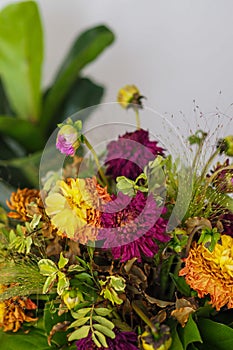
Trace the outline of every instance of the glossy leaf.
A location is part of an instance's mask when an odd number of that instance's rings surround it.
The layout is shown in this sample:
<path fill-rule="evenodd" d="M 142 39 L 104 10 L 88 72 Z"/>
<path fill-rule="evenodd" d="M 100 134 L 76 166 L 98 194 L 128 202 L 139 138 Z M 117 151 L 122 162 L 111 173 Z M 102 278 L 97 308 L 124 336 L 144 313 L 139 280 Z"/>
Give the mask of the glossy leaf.
<path fill-rule="evenodd" d="M 170 326 L 172 342 L 171 346 L 169 350 L 184 350 L 184 348 L 179 336 L 178 332 L 177 331 L 177 326 L 177 322 L 171 319 L 168 322 L 169 328 Z"/>
<path fill-rule="evenodd" d="M 220 350 L 233 349 L 233 329 L 223 324 L 216 322 L 213 321 L 209 319 L 199 318 L 198 323 L 199 328 L 204 344 L 208 344 L 209 348 L 217 349 Z"/>
<path fill-rule="evenodd" d="M 103 95 L 104 89 L 103 87 L 96 84 L 90 80 L 86 78 L 78 78 L 72 86 L 67 95 L 64 102 L 60 108 L 58 113 L 54 117 L 52 121 L 53 125 L 61 122 L 68 117 L 75 113 L 88 107 L 94 106 L 99 104 L 101 100 Z M 87 110 L 86 113 L 82 112 L 78 118 L 83 121 L 87 119 L 91 112 L 91 110 Z"/>
<path fill-rule="evenodd" d="M 37 152 L 30 155 L 26 157 L 16 158 L 15 158 L 7 160 L 0 160 L 0 166 L 1 166 L 8 169 L 9 166 L 9 176 L 11 175 L 16 177 L 11 180 L 15 180 L 16 184 L 15 186 L 22 187 L 22 184 L 23 178 L 20 177 L 20 174 L 23 175 L 24 179 L 28 180 L 28 183 L 36 188 L 39 186 L 39 178 L 38 169 L 40 162 L 41 156 L 41 152 Z"/>
<path fill-rule="evenodd" d="M 58 270 L 56 265 L 52 260 L 48 259 L 42 259 L 38 262 L 39 270 L 40 268 L 40 273 L 45 276 L 50 276 L 56 274 Z"/>
<path fill-rule="evenodd" d="M 0 205 L 4 208 L 9 210 L 9 209 L 6 204 L 6 200 L 9 199 L 13 191 L 15 191 L 15 189 L 11 186 L 2 180 L 0 180 Z"/>
<path fill-rule="evenodd" d="M 52 86 L 45 97 L 43 113 L 42 114 L 42 122 L 45 129 L 49 122 L 58 111 L 60 106 L 64 101 L 65 98 L 78 77 L 82 68 L 92 61 L 108 46 L 113 42 L 114 37 L 112 32 L 106 26 L 98 26 L 83 32 L 74 43 L 63 63 Z"/>
<path fill-rule="evenodd" d="M 58 278 L 57 291 L 58 295 L 62 295 L 62 294 L 65 290 L 69 288 L 69 280 L 63 272 L 58 271 L 58 276 L 59 280 Z"/>
<path fill-rule="evenodd" d="M 60 258 L 58 262 L 58 265 L 59 269 L 63 269 L 66 265 L 68 263 L 69 259 L 64 257 L 62 251 L 60 254 Z"/>
<path fill-rule="evenodd" d="M 40 94 L 41 72 L 41 66 L 43 58 L 43 42 L 41 22 L 36 2 L 31 1 L 27 1 L 9 5 L 0 12 L 0 75 L 8 98 L 15 112 L 21 119 L 25 119 L 33 121 L 38 120 L 40 112 Z"/>
<path fill-rule="evenodd" d="M 33 152 L 43 148 L 44 144 L 44 138 L 40 131 L 40 129 L 35 125 L 26 120 L 21 120 L 14 117 L 6 116 L 0 116 L 0 133 L 4 134 L 4 135 L 12 138 L 16 141 L 22 146 L 29 152 Z"/>
<path fill-rule="evenodd" d="M 4 332 L 0 329 L 0 345 L 2 350 L 53 350 L 58 348 L 54 346 L 50 347 L 47 342 L 47 338 L 43 331 L 42 330 L 34 329 L 33 328 L 29 331 L 30 332 L 26 334 L 21 331 L 18 332 L 12 335 L 12 333 L 8 332 Z"/>
<path fill-rule="evenodd" d="M 184 349 L 185 350 L 187 349 L 188 345 L 194 342 L 201 342 L 202 344 L 202 339 L 198 328 L 191 315 L 189 318 L 189 319 L 184 328 L 179 327 L 179 331 L 178 331 L 180 339 L 183 345 Z"/>

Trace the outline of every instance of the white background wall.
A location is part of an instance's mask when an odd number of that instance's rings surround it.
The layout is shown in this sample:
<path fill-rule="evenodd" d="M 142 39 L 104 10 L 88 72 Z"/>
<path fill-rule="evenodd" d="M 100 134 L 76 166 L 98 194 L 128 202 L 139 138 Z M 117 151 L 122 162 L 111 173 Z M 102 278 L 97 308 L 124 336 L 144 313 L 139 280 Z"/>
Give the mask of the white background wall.
<path fill-rule="evenodd" d="M 119 87 L 128 83 L 134 83 L 138 85 L 143 95 L 147 96 L 149 105 L 162 113 L 166 112 L 178 114 L 181 109 L 188 118 L 194 118 L 193 109 L 194 98 L 204 113 L 215 111 L 216 105 L 222 110 L 228 110 L 228 106 L 233 102 L 233 0 L 227 0 L 61 0 L 38 0 L 44 24 L 46 45 L 46 54 L 44 70 L 44 85 L 48 83 L 75 36 L 83 30 L 91 26 L 104 23 L 114 31 L 117 38 L 115 43 L 98 60 L 87 68 L 84 72 L 106 86 L 105 102 L 114 101 Z M 11 0 L 0 0 L 0 7 L 12 2 Z"/>

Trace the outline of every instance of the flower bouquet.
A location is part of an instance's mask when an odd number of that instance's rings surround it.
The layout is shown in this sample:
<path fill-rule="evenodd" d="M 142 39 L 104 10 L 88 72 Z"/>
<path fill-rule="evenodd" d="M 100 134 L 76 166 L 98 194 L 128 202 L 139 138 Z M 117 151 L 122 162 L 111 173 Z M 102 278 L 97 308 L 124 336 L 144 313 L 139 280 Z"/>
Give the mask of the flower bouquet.
<path fill-rule="evenodd" d="M 186 140 L 194 155 L 190 161 L 186 163 L 168 152 L 166 145 L 160 145 L 160 140 L 153 140 L 148 131 L 141 128 L 139 112 L 143 110 L 143 97 L 135 86 L 126 86 L 119 91 L 118 102 L 125 109 L 130 109 L 136 116 L 136 130 L 124 132 L 118 138 L 105 143 L 102 151 L 93 145 L 80 120 L 75 116 L 58 125 L 55 135 L 47 145 L 41 163 L 41 189 L 19 189 L 13 193 L 7 202 L 9 213 L 1 209 L 0 244 L 0 266 L 1 270 L 0 299 L 0 339 L 1 349 L 7 350 L 14 349 L 68 349 L 89 350 L 94 349 L 137 350 L 210 350 L 233 349 L 233 200 L 231 195 L 233 191 L 233 136 L 226 136 L 219 139 L 208 154 L 206 144 L 209 134 L 200 128 Z M 63 165 L 53 170 L 56 162 Z M 201 163 L 203 152 L 207 159 Z"/>

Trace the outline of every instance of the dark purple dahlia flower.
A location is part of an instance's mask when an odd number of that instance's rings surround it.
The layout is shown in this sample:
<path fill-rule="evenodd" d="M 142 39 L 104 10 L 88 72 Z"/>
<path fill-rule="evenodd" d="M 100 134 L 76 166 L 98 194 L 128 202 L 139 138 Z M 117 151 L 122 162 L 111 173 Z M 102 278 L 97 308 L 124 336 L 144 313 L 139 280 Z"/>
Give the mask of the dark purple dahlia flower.
<path fill-rule="evenodd" d="M 114 330 L 116 337 L 113 339 L 107 338 L 108 348 L 110 350 L 138 350 L 138 347 L 136 346 L 137 342 L 137 337 L 136 333 L 132 332 L 120 332 L 119 330 L 115 329 Z M 88 337 L 81 339 L 76 342 L 77 348 L 77 350 L 101 350 L 106 348 L 102 348 L 104 347 L 98 348 L 94 343 L 91 337 L 91 333 L 89 333 Z"/>
<path fill-rule="evenodd" d="M 122 262 L 126 261 L 134 257 L 137 257 L 139 262 L 142 260 L 141 256 L 153 257 L 158 252 L 158 245 L 155 241 L 166 242 L 171 239 L 166 233 L 166 227 L 167 221 L 160 216 L 161 214 L 165 212 L 165 209 L 157 207 L 156 203 L 152 195 L 146 197 L 142 192 L 138 191 L 135 197 L 132 198 L 120 192 L 116 199 L 116 196 L 112 196 L 113 201 L 108 203 L 105 207 L 104 212 L 101 217 L 103 228 L 99 231 L 98 239 L 105 240 L 102 247 L 107 249 L 110 248 L 114 259 L 121 259 Z"/>
<path fill-rule="evenodd" d="M 233 213 L 229 211 L 230 212 L 226 213 L 220 217 L 221 222 L 223 225 L 223 229 L 224 227 L 223 233 L 229 235 L 233 237 Z"/>
<path fill-rule="evenodd" d="M 141 129 L 133 132 L 127 133 L 122 136 L 119 136 L 118 140 L 110 142 L 107 146 L 108 153 L 107 154 L 106 161 L 107 169 L 106 174 L 111 176 L 115 179 L 119 176 L 124 176 L 133 180 L 135 180 L 140 173 L 142 173 L 144 167 L 152 160 L 158 155 L 164 155 L 164 149 L 158 146 L 156 141 L 150 141 L 148 131 Z"/>

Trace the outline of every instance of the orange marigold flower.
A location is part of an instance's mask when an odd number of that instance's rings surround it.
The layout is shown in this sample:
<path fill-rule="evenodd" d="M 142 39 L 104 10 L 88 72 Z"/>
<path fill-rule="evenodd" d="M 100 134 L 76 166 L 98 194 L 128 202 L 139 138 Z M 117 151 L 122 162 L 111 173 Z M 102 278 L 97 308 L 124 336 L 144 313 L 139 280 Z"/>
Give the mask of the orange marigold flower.
<path fill-rule="evenodd" d="M 29 211 L 30 209 L 30 203 L 35 202 L 33 203 L 37 203 L 41 202 L 41 199 L 39 194 L 40 192 L 39 190 L 33 189 L 23 188 L 25 189 L 18 189 L 17 192 L 13 192 L 9 201 L 7 200 L 6 202 L 8 206 L 12 211 L 7 214 L 11 218 L 23 221 L 30 221 L 32 218 Z"/>
<path fill-rule="evenodd" d="M 185 262 L 185 267 L 180 271 L 179 275 L 184 276 L 188 285 L 197 292 L 199 297 L 202 298 L 209 294 L 211 300 L 210 303 L 219 311 L 221 307 L 226 306 L 229 308 L 233 308 L 233 238 L 227 235 L 221 235 L 221 242 L 216 244 L 214 249 L 211 253 L 203 244 L 199 245 L 195 242 L 190 250 L 189 254 Z"/>
<path fill-rule="evenodd" d="M 20 329 L 24 321 L 25 322 L 33 322 L 37 320 L 37 318 L 33 317 L 33 315 L 30 310 L 34 310 L 38 307 L 31 301 L 31 299 L 23 297 L 13 297 L 1 303 L 3 304 L 4 302 L 4 308 L 1 316 L 0 323 L 0 327 L 4 329 L 2 330 L 5 332 L 9 331 L 16 332 Z"/>

